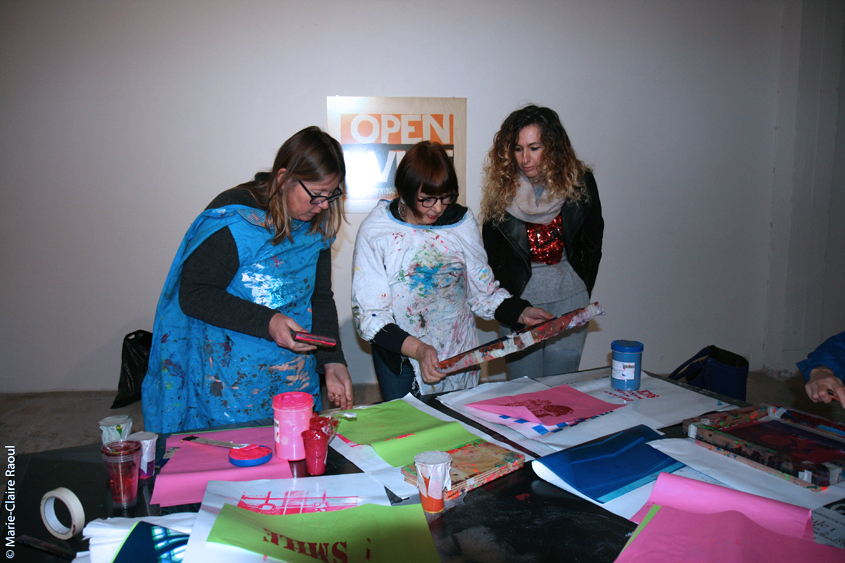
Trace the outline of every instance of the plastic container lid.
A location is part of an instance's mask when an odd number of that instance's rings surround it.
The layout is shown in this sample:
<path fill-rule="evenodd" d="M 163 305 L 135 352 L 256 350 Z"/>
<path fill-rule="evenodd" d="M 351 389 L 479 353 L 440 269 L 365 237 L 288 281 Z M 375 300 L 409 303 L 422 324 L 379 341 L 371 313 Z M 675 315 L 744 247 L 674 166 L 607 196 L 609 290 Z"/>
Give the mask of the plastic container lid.
<path fill-rule="evenodd" d="M 299 392 L 287 392 L 276 395 L 273 399 L 273 408 L 284 412 L 293 411 L 299 411 L 312 408 L 313 404 L 313 397 L 309 393 Z"/>
<path fill-rule="evenodd" d="M 415 455 L 414 459 L 415 463 L 418 463 L 426 465 L 436 465 L 452 461 L 451 455 L 442 451 L 426 451 Z"/>
<path fill-rule="evenodd" d="M 269 447 L 261 445 L 250 445 L 243 448 L 231 448 L 229 454 L 229 460 L 233 465 L 241 467 L 250 467 L 260 465 L 266 463 L 271 459 L 273 452 Z"/>
<path fill-rule="evenodd" d="M 102 446 L 101 450 L 103 454 L 109 457 L 113 457 L 130 456 L 140 451 L 141 447 L 141 443 L 137 441 L 123 440 L 112 442 Z"/>
<path fill-rule="evenodd" d="M 113 426 L 126 424 L 132 421 L 131 417 L 127 415 L 114 415 L 101 419 L 98 424 L 101 426 Z"/>
<path fill-rule="evenodd" d="M 634 353 L 641 352 L 645 349 L 642 343 L 636 341 L 626 340 L 617 340 L 612 342 L 611 346 L 611 350 L 616 352 L 627 353 Z"/>

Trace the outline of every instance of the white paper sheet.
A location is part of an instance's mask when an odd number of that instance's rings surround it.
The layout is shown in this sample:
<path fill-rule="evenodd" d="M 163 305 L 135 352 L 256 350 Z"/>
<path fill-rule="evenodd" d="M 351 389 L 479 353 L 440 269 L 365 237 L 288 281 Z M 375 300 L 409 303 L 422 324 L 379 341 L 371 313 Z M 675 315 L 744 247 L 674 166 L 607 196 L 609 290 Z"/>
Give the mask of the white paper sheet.
<path fill-rule="evenodd" d="M 652 397 L 627 401 L 619 397 L 624 394 L 611 389 L 609 370 L 595 370 L 586 381 L 576 381 L 572 374 L 543 378 L 542 382 L 525 378 L 504 382 L 483 384 L 471 389 L 450 393 L 438 398 L 442 403 L 541 456 L 570 447 L 641 424 L 657 429 L 673 425 L 707 412 L 733 407 L 725 403 L 660 379 L 643 374 L 641 378 L 640 396 L 654 395 Z M 551 385 L 568 384 L 575 389 L 602 400 L 616 404 L 625 403 L 625 407 L 535 440 L 530 439 L 507 426 L 486 420 L 466 404 L 491 398 L 540 391 Z"/>
<path fill-rule="evenodd" d="M 391 506 L 383 486 L 366 474 L 352 474 L 286 479 L 248 481 L 244 482 L 209 481 L 208 485 L 187 546 L 183 563 L 229 563 L 234 562 L 265 563 L 267 559 L 263 555 L 232 546 L 220 544 L 208 544 L 207 539 L 216 518 L 225 503 L 237 506 L 240 502 L 252 506 L 264 499 L 260 512 L 274 514 L 290 507 L 302 506 L 302 512 L 315 512 L 325 507 L 356 506 L 369 503 Z"/>
<path fill-rule="evenodd" d="M 159 517 L 149 516 L 137 518 L 119 518 L 97 519 L 91 521 L 83 528 L 83 537 L 89 540 L 89 547 L 88 558 L 84 559 L 80 553 L 74 561 L 90 561 L 90 563 L 111 563 L 118 552 L 129 533 L 137 522 L 142 521 L 155 525 L 171 529 L 181 533 L 191 534 L 197 513 L 176 513 Z"/>

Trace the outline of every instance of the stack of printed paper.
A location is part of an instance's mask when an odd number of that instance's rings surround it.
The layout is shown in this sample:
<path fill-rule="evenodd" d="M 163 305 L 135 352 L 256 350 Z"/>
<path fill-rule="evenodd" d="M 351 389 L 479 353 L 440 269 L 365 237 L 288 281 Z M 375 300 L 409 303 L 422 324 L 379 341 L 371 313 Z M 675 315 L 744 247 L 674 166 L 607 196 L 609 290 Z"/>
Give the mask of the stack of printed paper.
<path fill-rule="evenodd" d="M 623 407 L 625 405 L 606 402 L 574 389 L 566 384 L 558 387 L 510 396 L 503 396 L 466 404 L 478 417 L 488 421 L 506 425 L 529 438 L 537 438 Z"/>

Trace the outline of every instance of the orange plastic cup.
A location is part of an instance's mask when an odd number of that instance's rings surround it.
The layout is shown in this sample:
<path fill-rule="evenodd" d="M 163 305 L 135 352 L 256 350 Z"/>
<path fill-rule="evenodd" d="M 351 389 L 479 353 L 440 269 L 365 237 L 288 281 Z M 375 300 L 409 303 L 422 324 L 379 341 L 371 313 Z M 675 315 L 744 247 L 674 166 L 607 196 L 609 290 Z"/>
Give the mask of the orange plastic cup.
<path fill-rule="evenodd" d="M 427 451 L 416 455 L 414 459 L 417 472 L 417 483 L 420 493 L 421 504 L 425 512 L 438 513 L 444 510 L 443 492 L 451 488 L 451 480 L 449 471 L 452 458 L 448 453 L 440 451 Z"/>

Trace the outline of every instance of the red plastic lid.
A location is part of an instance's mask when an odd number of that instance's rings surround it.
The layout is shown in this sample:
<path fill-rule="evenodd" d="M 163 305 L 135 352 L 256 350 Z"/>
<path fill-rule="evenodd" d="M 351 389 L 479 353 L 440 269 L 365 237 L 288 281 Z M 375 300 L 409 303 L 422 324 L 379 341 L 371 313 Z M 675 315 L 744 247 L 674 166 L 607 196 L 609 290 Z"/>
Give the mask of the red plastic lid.
<path fill-rule="evenodd" d="M 114 441 L 102 446 L 101 450 L 104 455 L 111 456 L 120 456 L 131 455 L 139 451 L 141 447 L 141 443 L 139 441 L 129 440 L 122 440 L 120 441 Z"/>
<path fill-rule="evenodd" d="M 273 408 L 283 411 L 293 411 L 310 410 L 313 406 L 313 398 L 311 394 L 302 392 L 287 392 L 276 395 L 273 399 Z"/>
<path fill-rule="evenodd" d="M 229 459 L 232 464 L 236 466 L 247 467 L 259 465 L 270 461 L 273 451 L 267 446 L 252 444 L 242 448 L 233 448 L 229 450 Z"/>

